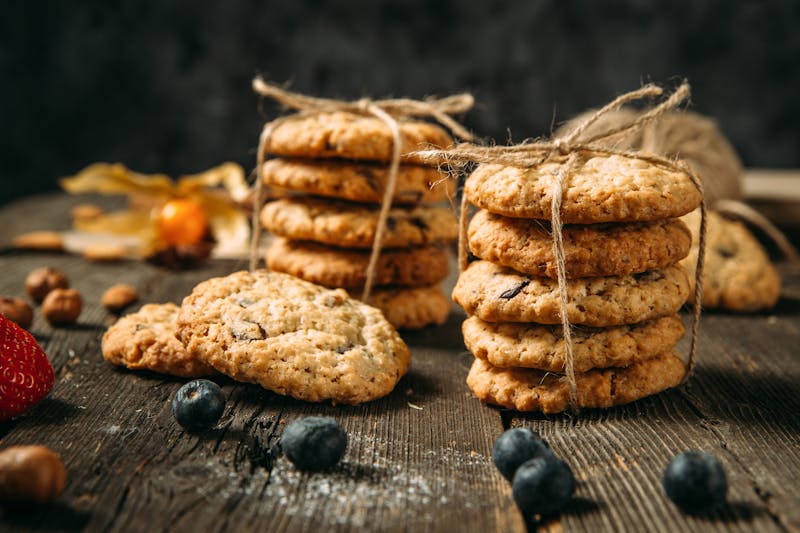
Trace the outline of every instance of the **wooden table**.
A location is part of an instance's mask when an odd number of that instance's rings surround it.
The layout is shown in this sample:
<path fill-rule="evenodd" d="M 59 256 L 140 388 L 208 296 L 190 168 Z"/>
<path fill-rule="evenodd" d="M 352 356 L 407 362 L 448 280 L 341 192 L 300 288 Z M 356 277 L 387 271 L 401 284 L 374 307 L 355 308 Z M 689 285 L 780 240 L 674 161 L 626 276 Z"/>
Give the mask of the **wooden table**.
<path fill-rule="evenodd" d="M 539 526 L 552 531 L 799 531 L 800 522 L 800 282 L 787 278 L 779 306 L 767 315 L 706 314 L 702 318 L 697 372 L 686 386 L 622 407 L 604 411 L 585 410 L 578 416 L 522 415 L 486 406 L 472 397 L 464 382 L 471 359 L 461 342 L 457 307 L 444 327 L 403 334 L 412 349 L 412 368 L 389 397 L 357 407 L 310 404 L 281 397 L 256 386 L 220 380 L 229 401 L 219 427 L 200 437 L 183 432 L 172 418 L 170 400 L 183 381 L 159 375 L 117 369 L 101 359 L 100 338 L 112 318 L 97 304 L 104 289 L 117 282 L 135 284 L 145 302 L 180 301 L 198 281 L 246 267 L 243 262 L 215 261 L 193 271 L 171 272 L 135 261 L 98 265 L 70 255 L 16 252 L 6 248 L 0 257 L 0 294 L 23 296 L 23 279 L 31 269 L 48 264 L 64 271 L 84 296 L 85 307 L 77 326 L 51 329 L 37 311 L 32 330 L 53 362 L 57 382 L 50 396 L 21 419 L 0 424 L 0 447 L 37 442 L 51 447 L 63 456 L 69 475 L 65 492 L 49 506 L 0 506 L 1 530 L 172 531 L 520 531 L 538 526 L 524 521 L 512 499 L 509 485 L 491 464 L 491 445 L 506 427 L 529 426 L 541 433 L 574 470 L 578 483 L 574 501 L 560 517 Z M 727 507 L 707 516 L 685 517 L 663 496 L 661 474 L 671 456 L 694 447 L 716 454 L 727 472 L 730 486 Z M 330 415 L 340 421 L 350 437 L 344 462 L 331 473 L 301 474 L 274 451 L 285 424 L 306 415 Z M 26 199 L 0 208 L 0 247 L 18 232 L 68 227 L 68 208 L 83 199 L 52 195 Z"/>

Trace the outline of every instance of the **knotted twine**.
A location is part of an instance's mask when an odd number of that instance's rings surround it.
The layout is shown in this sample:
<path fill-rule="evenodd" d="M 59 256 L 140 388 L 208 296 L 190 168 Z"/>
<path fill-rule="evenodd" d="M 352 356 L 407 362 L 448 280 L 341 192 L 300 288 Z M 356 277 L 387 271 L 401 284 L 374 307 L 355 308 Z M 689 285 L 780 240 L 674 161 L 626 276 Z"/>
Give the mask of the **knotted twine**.
<path fill-rule="evenodd" d="M 259 139 L 254 207 L 252 218 L 253 230 L 251 245 L 250 269 L 254 270 L 258 264 L 258 244 L 260 237 L 259 215 L 263 201 L 263 168 L 266 158 L 266 148 L 276 127 L 289 119 L 329 112 L 347 112 L 363 116 L 372 116 L 383 122 L 391 130 L 393 142 L 388 175 L 383 195 L 369 262 L 367 268 L 365 285 L 361 298 L 365 302 L 370 294 L 386 230 L 388 217 L 395 191 L 402 149 L 402 138 L 398 122 L 409 117 L 432 117 L 461 139 L 472 140 L 472 135 L 449 115 L 467 112 L 474 104 L 474 99 L 470 94 L 464 93 L 442 98 L 429 98 L 423 101 L 405 98 L 378 100 L 363 98 L 353 102 L 313 97 L 288 91 L 276 85 L 268 83 L 259 76 L 253 80 L 252 87 L 257 94 L 274 100 L 298 113 L 282 117 L 265 124 Z"/>
<path fill-rule="evenodd" d="M 682 161 L 642 151 L 621 150 L 613 147 L 613 141 L 633 133 L 688 99 L 690 95 L 689 85 L 684 82 L 676 91 L 660 104 L 645 112 L 634 116 L 629 120 L 579 140 L 580 136 L 603 116 L 630 102 L 647 98 L 655 98 L 663 95 L 663 90 L 653 84 L 620 96 L 559 137 L 549 140 L 533 141 L 511 146 L 479 146 L 463 142 L 450 149 L 413 152 L 419 160 L 447 165 L 456 172 L 471 164 L 491 163 L 524 168 L 536 168 L 547 162 L 561 163 L 553 187 L 551 207 L 551 223 L 553 238 L 553 252 L 556 259 L 562 333 L 565 347 L 565 374 L 568 382 L 570 407 L 577 409 L 578 394 L 575 374 L 571 326 L 568 316 L 568 299 L 561 208 L 566 180 L 572 172 L 580 156 L 587 158 L 597 156 L 617 156 L 644 161 L 662 168 L 687 174 L 701 194 L 701 220 L 698 258 L 696 271 L 695 297 L 689 357 L 682 384 L 693 372 L 701 307 L 702 279 L 705 251 L 707 209 L 702 183 L 691 167 Z M 460 209 L 459 242 L 459 270 L 463 272 L 467 265 L 467 195 L 462 194 Z"/>

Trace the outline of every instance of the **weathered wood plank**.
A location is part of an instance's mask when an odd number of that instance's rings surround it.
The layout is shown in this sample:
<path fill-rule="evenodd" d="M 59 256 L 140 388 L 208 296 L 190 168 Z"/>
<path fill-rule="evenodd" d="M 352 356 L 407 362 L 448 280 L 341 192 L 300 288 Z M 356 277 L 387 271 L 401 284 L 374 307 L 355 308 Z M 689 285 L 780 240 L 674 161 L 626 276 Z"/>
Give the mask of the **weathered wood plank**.
<path fill-rule="evenodd" d="M 60 452 L 68 469 L 68 487 L 49 514 L 32 513 L 26 508 L 5 508 L 0 511 L 0 527 L 13 530 L 54 529 L 112 530 L 159 529 L 177 531 L 202 528 L 210 530 L 312 530 L 443 531 L 458 523 L 470 531 L 523 531 L 524 525 L 502 477 L 495 471 L 490 458 L 492 439 L 503 430 L 497 412 L 470 399 L 463 384 L 470 359 L 463 351 L 456 315 L 446 328 L 405 334 L 412 349 L 412 369 L 388 398 L 357 407 L 307 404 L 278 396 L 255 386 L 220 379 L 229 401 L 220 427 L 200 437 L 184 433 L 172 418 L 170 400 L 182 380 L 115 369 L 101 359 L 99 340 L 110 317 L 97 305 L 102 291 L 116 281 L 137 285 L 144 302 L 179 301 L 198 281 L 244 267 L 241 263 L 214 262 L 196 271 L 170 273 L 136 261 L 101 266 L 67 255 L 7 253 L 0 257 L 0 292 L 22 295 L 22 283 L 28 270 L 47 264 L 63 270 L 85 298 L 85 309 L 76 327 L 52 329 L 38 314 L 32 329 L 51 357 L 59 379 L 49 398 L 20 420 L 0 425 L 0 446 L 34 442 L 45 444 Z M 334 415 L 347 431 L 351 442 L 343 463 L 331 473 L 301 474 L 274 448 L 286 423 L 309 414 Z"/>
<path fill-rule="evenodd" d="M 800 302 L 797 279 L 788 275 L 780 304 L 771 314 L 743 315 L 709 312 L 703 315 L 696 373 L 685 387 L 609 411 L 583 411 L 579 417 L 561 416 L 555 417 L 507 415 L 510 425 L 527 425 L 540 432 L 571 465 L 579 481 L 576 504 L 547 526 L 572 531 L 596 530 L 613 531 L 800 531 L 800 362 L 795 351 L 800 333 Z M 665 496 L 660 484 L 663 469 L 674 455 L 688 449 L 703 449 L 719 457 L 727 473 L 730 487 L 727 507 L 705 516 L 695 517 L 683 516 Z"/>
<path fill-rule="evenodd" d="M 59 451 L 67 463 L 69 481 L 65 494 L 43 512 L 24 506 L 0 508 L 0 530 L 75 530 L 188 529 L 234 530 L 520 531 L 524 526 L 510 496 L 510 487 L 491 465 L 490 448 L 504 426 L 529 425 L 544 435 L 573 468 L 579 481 L 576 499 L 560 518 L 546 523 L 542 529 L 576 531 L 800 531 L 800 361 L 795 354 L 800 331 L 800 282 L 789 275 L 780 305 L 773 313 L 755 316 L 708 313 L 703 317 L 697 373 L 685 387 L 611 411 L 585 411 L 578 417 L 521 416 L 482 405 L 470 395 L 463 381 L 472 357 L 463 350 L 457 314 L 443 327 L 404 335 L 413 350 L 412 370 L 389 397 L 358 408 L 315 405 L 282 398 L 258 387 L 220 380 L 230 399 L 219 428 L 199 437 L 186 434 L 173 421 L 169 402 L 182 380 L 115 369 L 101 359 L 98 342 L 110 318 L 97 304 L 104 288 L 122 280 L 138 287 L 145 301 L 179 301 L 197 281 L 243 267 L 243 263 L 213 262 L 195 271 L 172 273 L 135 261 L 101 266 L 67 255 L 7 253 L 0 254 L 0 293 L 22 295 L 22 281 L 29 270 L 48 263 L 64 270 L 86 299 L 86 308 L 77 327 L 52 329 L 37 315 L 32 329 L 52 359 L 59 378 L 51 396 L 22 419 L 0 425 L 0 446 L 39 441 Z M 729 505 L 709 516 L 685 517 L 664 496 L 660 484 L 662 470 L 672 455 L 689 448 L 703 448 L 721 459 L 730 480 Z M 313 413 L 336 416 L 351 437 L 344 463 L 328 474 L 300 474 L 274 449 L 284 426 L 295 418 Z M 67 210 L 81 199 L 57 195 L 18 202 L 0 209 L 0 233 L 5 240 L 11 231 L 65 227 Z M 31 210 L 42 215 L 32 221 Z"/>

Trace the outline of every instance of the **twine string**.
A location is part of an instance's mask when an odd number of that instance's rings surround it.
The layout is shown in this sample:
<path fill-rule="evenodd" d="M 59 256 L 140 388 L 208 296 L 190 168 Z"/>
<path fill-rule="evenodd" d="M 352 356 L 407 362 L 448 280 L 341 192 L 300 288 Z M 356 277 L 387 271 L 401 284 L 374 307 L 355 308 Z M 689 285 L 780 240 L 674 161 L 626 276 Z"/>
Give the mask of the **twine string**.
<path fill-rule="evenodd" d="M 378 108 L 393 117 L 400 119 L 410 117 L 432 117 L 446 127 L 461 139 L 472 140 L 472 134 L 449 115 L 465 113 L 474 106 L 474 98 L 470 94 L 464 93 L 441 98 L 429 97 L 423 101 L 406 98 L 377 100 L 365 99 L 350 102 L 309 96 L 289 91 L 274 84 L 267 83 L 260 75 L 253 80 L 253 89 L 259 95 L 270 98 L 288 108 L 310 114 L 327 112 L 342 111 L 366 116 L 370 115 L 375 116 L 374 109 Z"/>
<path fill-rule="evenodd" d="M 264 148 L 268 142 L 273 128 L 272 124 L 268 123 L 262 130 L 260 135 L 258 148 L 256 173 L 255 192 L 252 202 L 252 211 L 251 216 L 252 230 L 250 248 L 250 254 L 249 269 L 251 272 L 257 269 L 259 262 L 259 243 L 261 235 L 260 212 L 264 201 L 263 194 L 264 185 L 263 184 L 262 168 L 265 161 Z"/>
<path fill-rule="evenodd" d="M 371 291 L 386 229 L 388 217 L 395 191 L 401 153 L 402 138 L 398 124 L 390 115 L 377 106 L 369 105 L 368 110 L 385 123 L 391 130 L 393 139 L 392 154 L 388 176 L 383 196 L 371 252 L 366 274 L 366 279 L 361 300 L 367 302 Z"/>
<path fill-rule="evenodd" d="M 461 245 L 467 241 L 468 223 L 468 201 L 465 193 L 462 190 L 461 195 L 459 215 L 458 251 L 458 260 L 459 272 L 463 272 L 466 268 L 468 264 L 468 250 L 466 245 Z"/>
<path fill-rule="evenodd" d="M 463 170 L 467 165 L 487 163 L 526 168 L 536 168 L 546 162 L 561 163 L 552 189 L 551 218 L 554 255 L 556 256 L 561 313 L 562 331 L 565 343 L 565 368 L 570 389 L 570 405 L 575 410 L 577 397 L 577 386 L 574 375 L 573 349 L 570 331 L 571 327 L 567 314 L 566 272 L 560 211 L 566 181 L 579 161 L 598 156 L 616 156 L 644 161 L 661 168 L 686 173 L 701 195 L 701 219 L 698 260 L 695 275 L 695 296 L 690 351 L 683 382 L 688 379 L 694 368 L 701 308 L 702 278 L 705 255 L 707 210 L 701 181 L 693 170 L 683 162 L 647 152 L 617 149 L 601 143 L 614 137 L 629 135 L 687 100 L 690 95 L 689 84 L 684 82 L 664 101 L 627 122 L 584 139 L 580 138 L 588 128 L 606 114 L 636 100 L 661 96 L 663 92 L 662 88 L 652 85 L 621 95 L 581 122 L 562 136 L 551 140 L 537 140 L 510 146 L 480 146 L 464 142 L 445 150 L 426 150 L 413 153 L 414 157 L 424 162 L 447 165 L 456 171 Z M 465 229 L 459 229 L 459 266 L 462 271 L 467 265 L 468 249 Z M 466 216 L 466 200 L 462 199 L 461 216 Z M 460 228 L 467 227 L 463 219 Z"/>
<path fill-rule="evenodd" d="M 576 409 L 578 397 L 577 384 L 574 371 L 574 359 L 571 326 L 568 316 L 568 301 L 565 255 L 563 241 L 563 224 L 561 218 L 561 208 L 565 182 L 577 160 L 578 152 L 573 152 L 562 166 L 558 173 L 552 196 L 551 207 L 551 223 L 553 238 L 553 252 L 556 259 L 561 323 L 565 349 L 565 372 L 569 388 L 569 405 Z"/>
<path fill-rule="evenodd" d="M 263 168 L 266 158 L 266 147 L 276 126 L 287 120 L 284 116 L 265 124 L 259 137 L 256 172 L 256 182 L 254 186 L 254 193 L 251 217 L 252 229 L 250 247 L 249 271 L 253 271 L 257 269 L 260 262 L 259 255 L 259 247 L 262 230 L 259 220 L 265 197 L 264 191 Z"/>

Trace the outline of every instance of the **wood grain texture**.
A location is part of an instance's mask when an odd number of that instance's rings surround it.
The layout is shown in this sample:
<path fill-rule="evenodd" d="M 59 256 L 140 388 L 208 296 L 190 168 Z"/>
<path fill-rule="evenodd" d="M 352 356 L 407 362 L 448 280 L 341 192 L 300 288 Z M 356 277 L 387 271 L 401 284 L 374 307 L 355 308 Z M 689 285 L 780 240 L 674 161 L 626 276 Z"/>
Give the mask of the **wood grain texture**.
<path fill-rule="evenodd" d="M 175 273 L 137 262 L 95 265 L 74 256 L 0 251 L 0 294 L 23 296 L 22 283 L 27 272 L 43 264 L 61 268 L 83 294 L 86 306 L 77 326 L 52 329 L 37 311 L 32 329 L 53 362 L 58 380 L 52 394 L 23 418 L 0 424 L 0 447 L 31 443 L 47 444 L 63 456 L 68 470 L 67 489 L 55 502 L 44 507 L 0 506 L 0 531 L 242 530 L 297 531 L 525 531 L 649 531 L 800 531 L 800 360 L 796 354 L 800 331 L 800 282 L 784 268 L 785 286 L 777 309 L 757 316 L 707 312 L 702 319 L 698 368 L 687 386 L 609 411 L 584 410 L 579 416 L 526 416 L 485 406 L 473 398 L 463 383 L 472 357 L 464 349 L 459 328 L 462 316 L 454 312 L 444 327 L 403 334 L 412 349 L 412 369 L 389 397 L 358 407 L 309 404 L 281 397 L 258 387 L 219 380 L 229 400 L 219 427 L 201 436 L 186 434 L 172 419 L 170 401 L 183 380 L 111 367 L 100 355 L 100 336 L 113 318 L 98 305 L 104 288 L 123 281 L 139 288 L 143 303 L 181 300 L 198 281 L 244 267 L 240 262 L 212 262 L 200 269 Z M 491 465 L 491 446 L 505 427 L 523 425 L 537 429 L 571 466 L 579 483 L 575 498 L 562 515 L 542 523 L 524 521 L 510 496 L 510 486 Z M 681 514 L 663 494 L 660 475 L 673 455 L 695 447 L 717 455 L 727 472 L 730 487 L 727 506 L 709 515 L 691 517 Z M 297 418 L 311 414 L 331 415 L 341 422 L 351 439 L 343 463 L 329 473 L 301 474 L 275 448 L 285 425 Z M 15 203 L 0 210 L 0 231 L 23 230 L 63 227 L 68 207 L 79 200 L 58 195 Z M 32 209 L 46 219 L 27 222 Z"/>
<path fill-rule="evenodd" d="M 96 265 L 68 255 L 7 252 L 0 257 L 0 293 L 22 296 L 25 274 L 38 266 L 49 265 L 63 270 L 86 302 L 78 324 L 68 328 L 51 328 L 37 311 L 32 330 L 52 360 L 58 380 L 50 396 L 21 419 L 0 424 L 0 447 L 33 442 L 50 446 L 63 456 L 68 472 L 67 491 L 42 514 L 26 506 L 0 509 L 0 528 L 11 530 L 59 529 L 97 531 L 160 530 L 258 531 L 442 531 L 454 524 L 467 524 L 472 531 L 524 531 L 525 527 L 505 482 L 490 462 L 492 439 L 503 431 L 501 419 L 494 410 L 470 399 L 463 383 L 472 357 L 463 351 L 459 330 L 461 317 L 454 315 L 446 328 L 405 334 L 412 351 L 412 368 L 389 397 L 357 407 L 306 403 L 284 398 L 256 386 L 218 379 L 229 400 L 219 427 L 201 436 L 186 434 L 172 418 L 170 399 L 184 381 L 151 373 L 120 370 L 101 359 L 100 338 L 113 317 L 99 306 L 101 293 L 111 284 L 123 282 L 136 286 L 142 298 L 132 310 L 147 302 L 180 301 L 198 281 L 246 267 L 242 262 L 214 262 L 194 271 L 169 272 L 136 261 Z M 343 462 L 330 473 L 301 474 L 279 452 L 276 445 L 286 424 L 307 414 L 334 416 L 348 433 L 349 447 Z M 0 226 L 12 216 L 15 228 L 25 221 L 17 215 L 24 206 L 9 206 L 0 216 Z M 46 212 L 60 214 L 60 225 L 69 202 L 57 196 Z"/>
<path fill-rule="evenodd" d="M 796 278 L 789 279 L 778 307 L 768 314 L 747 315 L 707 312 L 702 318 L 697 371 L 684 387 L 609 411 L 585 410 L 578 416 L 523 416 L 509 412 L 503 414 L 510 426 L 528 426 L 541 433 L 572 467 L 578 481 L 577 500 L 565 514 L 543 526 L 571 531 L 800 531 L 800 369 L 796 348 L 800 332 L 800 293 Z M 728 505 L 704 516 L 692 517 L 681 514 L 662 492 L 661 475 L 672 456 L 689 449 L 702 449 L 716 456 L 723 465 L 729 480 Z"/>

